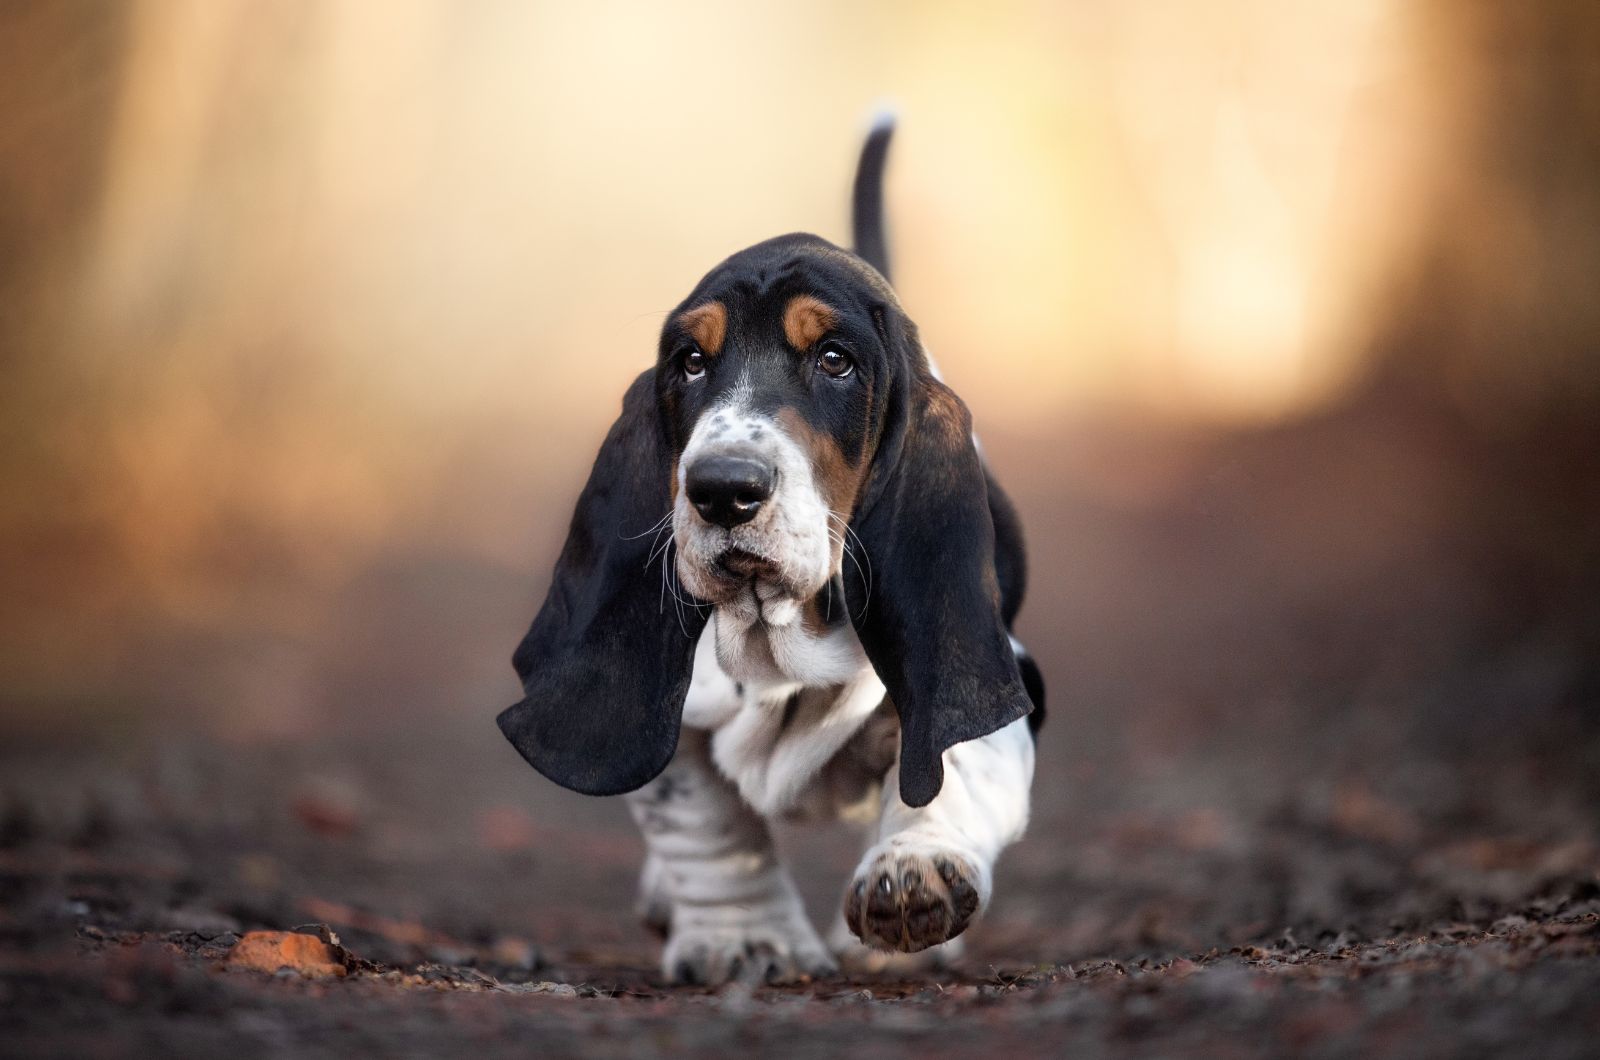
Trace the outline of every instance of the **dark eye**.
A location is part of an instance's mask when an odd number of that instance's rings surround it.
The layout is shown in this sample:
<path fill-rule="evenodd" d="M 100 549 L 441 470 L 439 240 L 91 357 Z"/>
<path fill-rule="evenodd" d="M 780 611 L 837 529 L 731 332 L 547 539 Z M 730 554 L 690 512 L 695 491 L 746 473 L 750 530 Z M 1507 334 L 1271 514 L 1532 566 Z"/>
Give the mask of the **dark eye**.
<path fill-rule="evenodd" d="M 683 369 L 686 377 L 693 379 L 703 375 L 705 368 L 705 356 L 700 350 L 691 348 L 683 355 Z"/>
<path fill-rule="evenodd" d="M 836 343 L 829 343 L 822 348 L 818 355 L 817 366 L 824 372 L 833 378 L 842 378 L 848 376 L 854 368 L 854 361 L 850 354 Z"/>

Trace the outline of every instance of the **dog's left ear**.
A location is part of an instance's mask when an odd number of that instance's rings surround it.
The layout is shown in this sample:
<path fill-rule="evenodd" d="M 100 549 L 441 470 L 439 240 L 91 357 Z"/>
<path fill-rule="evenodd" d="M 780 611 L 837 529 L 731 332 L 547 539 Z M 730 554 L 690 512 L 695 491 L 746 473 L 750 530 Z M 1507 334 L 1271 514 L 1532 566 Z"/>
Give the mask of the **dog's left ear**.
<path fill-rule="evenodd" d="M 700 607 L 678 605 L 654 564 L 671 563 L 671 555 L 652 554 L 660 536 L 653 532 L 671 508 L 671 465 L 654 394 L 654 371 L 646 371 L 628 389 L 621 414 L 605 440 L 578 503 L 544 603 L 512 659 L 526 697 L 497 716 L 500 729 L 524 758 L 546 777 L 567 788 L 587 794 L 608 795 L 634 790 L 660 774 L 675 751 L 698 638 L 707 620 Z"/>
<path fill-rule="evenodd" d="M 847 579 L 858 636 L 896 708 L 901 723 L 900 796 L 908 806 L 925 806 L 939 793 L 943 778 L 942 753 L 952 745 L 987 735 L 1030 713 L 1031 705 L 1002 619 L 993 527 L 984 472 L 972 436 L 970 413 L 954 392 L 932 377 L 910 321 L 891 309 L 893 321 L 879 326 L 900 364 L 886 400 L 883 431 L 853 528 L 870 560 L 870 594 L 864 579 Z"/>

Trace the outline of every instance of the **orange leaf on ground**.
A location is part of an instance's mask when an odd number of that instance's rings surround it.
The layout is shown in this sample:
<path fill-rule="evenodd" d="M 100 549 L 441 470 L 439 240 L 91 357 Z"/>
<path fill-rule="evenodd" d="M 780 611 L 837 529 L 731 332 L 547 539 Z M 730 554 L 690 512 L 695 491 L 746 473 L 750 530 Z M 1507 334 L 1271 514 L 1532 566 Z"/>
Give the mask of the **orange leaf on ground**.
<path fill-rule="evenodd" d="M 274 973 L 283 968 L 288 968 L 310 978 L 344 977 L 346 969 L 337 951 L 327 943 L 313 935 L 291 932 L 258 931 L 245 934 L 230 951 L 227 960 L 230 965 Z"/>

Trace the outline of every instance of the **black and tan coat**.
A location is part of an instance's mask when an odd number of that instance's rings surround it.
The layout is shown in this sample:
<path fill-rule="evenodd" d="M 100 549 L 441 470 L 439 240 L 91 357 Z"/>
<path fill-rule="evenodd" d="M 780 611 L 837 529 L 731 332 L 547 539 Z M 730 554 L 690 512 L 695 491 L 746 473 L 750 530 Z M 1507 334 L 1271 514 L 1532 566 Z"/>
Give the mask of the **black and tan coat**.
<path fill-rule="evenodd" d="M 777 981 L 832 970 L 836 953 L 857 967 L 882 964 L 876 953 L 929 950 L 942 956 L 989 899 L 994 859 L 1025 827 L 1034 751 L 1028 725 L 1042 717 L 1043 683 L 1009 631 L 1022 599 L 1026 570 L 1018 519 L 979 457 L 967 408 L 939 378 L 886 276 L 879 201 L 888 125 L 869 136 L 856 186 L 856 255 L 809 234 L 777 237 L 734 255 L 707 274 L 665 322 L 655 365 L 633 381 L 579 500 L 546 600 L 514 657 L 526 697 L 499 716 L 503 732 L 537 770 L 570 789 L 600 795 L 625 793 L 650 845 L 641 901 L 648 918 L 668 935 L 664 971 L 674 979 L 713 982 L 741 974 Z M 772 847 L 765 819 L 782 814 L 852 815 L 871 824 L 872 842 L 846 892 L 831 948 L 817 938 Z"/>

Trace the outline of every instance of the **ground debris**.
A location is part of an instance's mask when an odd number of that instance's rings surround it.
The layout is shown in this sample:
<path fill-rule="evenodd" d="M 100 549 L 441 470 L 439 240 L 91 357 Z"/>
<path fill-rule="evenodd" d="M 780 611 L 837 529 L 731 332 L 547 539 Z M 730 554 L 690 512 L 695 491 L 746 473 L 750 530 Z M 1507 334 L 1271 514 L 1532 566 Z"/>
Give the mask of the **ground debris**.
<path fill-rule="evenodd" d="M 81 797 L 50 806 L 43 782 L 1 804 L 14 822 L 0 857 L 0 1032 L 12 1052 L 48 1055 L 280 1055 L 311 1042 L 324 1052 L 455 1055 L 471 1042 L 538 1047 L 542 1054 L 802 1052 L 820 1056 L 997 1053 L 1186 1055 L 1298 1053 L 1404 1055 L 1417 1040 L 1448 1042 L 1450 1052 L 1582 1055 L 1600 1033 L 1600 883 L 1593 818 L 1577 798 L 1558 804 L 1514 785 L 1464 806 L 1370 780 L 1330 782 L 1299 795 L 1155 807 L 1117 775 L 1076 782 L 1070 813 L 1041 796 L 1032 837 L 1007 854 L 990 915 L 971 932 L 965 962 L 938 974 L 822 979 L 790 986 L 671 987 L 660 979 L 656 943 L 630 917 L 640 851 L 625 818 L 503 813 L 506 781 L 430 789 L 409 774 L 386 786 L 337 761 L 327 769 L 369 795 L 353 830 L 315 829 L 284 809 L 297 772 L 270 761 L 220 770 L 207 781 L 216 798 L 187 804 L 168 797 L 158 815 L 120 801 L 115 827 L 86 845 Z M 796 880 L 819 919 L 831 911 L 855 855 L 846 847 L 837 857 L 795 858 Z M 390 796 L 411 786 L 442 802 L 438 818 Z M 256 807 L 216 815 L 210 801 Z"/>
<path fill-rule="evenodd" d="M 349 973 L 343 951 L 338 945 L 312 934 L 299 932 L 255 931 L 242 936 L 229 952 L 227 962 L 228 966 L 271 973 L 290 972 L 309 978 L 343 977 Z"/>

